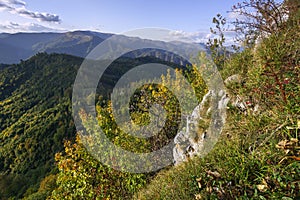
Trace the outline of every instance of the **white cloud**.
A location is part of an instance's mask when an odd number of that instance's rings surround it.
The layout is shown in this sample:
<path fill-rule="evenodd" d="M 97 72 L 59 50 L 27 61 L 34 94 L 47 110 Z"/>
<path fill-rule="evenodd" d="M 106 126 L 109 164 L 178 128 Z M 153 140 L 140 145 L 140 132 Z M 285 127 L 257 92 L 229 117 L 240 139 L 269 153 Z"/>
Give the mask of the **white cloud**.
<path fill-rule="evenodd" d="M 216 36 L 209 32 L 211 31 L 207 30 L 209 31 L 190 32 L 186 32 L 181 30 L 176 30 L 178 31 L 171 31 L 169 32 L 169 36 L 175 41 L 179 41 L 193 43 L 207 43 L 209 39 L 212 39 L 216 37 Z M 225 45 L 231 45 L 235 43 L 234 39 L 235 37 L 235 32 L 231 31 L 227 31 L 225 32 L 224 32 L 226 40 L 225 43 Z"/>
<path fill-rule="evenodd" d="M 26 6 L 26 2 L 19 0 L 2 0 L 2 2 L 6 2 L 4 3 L 12 5 L 17 5 Z"/>
<path fill-rule="evenodd" d="M 13 22 L 5 22 L 1 24 L 0 25 L 0 32 L 12 33 L 23 32 L 62 32 L 66 30 L 51 28 L 53 27 L 49 27 L 34 23 L 29 23 L 21 24 Z"/>
<path fill-rule="evenodd" d="M 5 9 L 11 10 L 14 9 L 14 8 L 8 5 L 5 1 L 1 0 L 0 1 L 0 8 Z"/>
<path fill-rule="evenodd" d="M 26 16 L 30 18 L 37 19 L 40 21 L 51 22 L 60 22 L 60 19 L 58 15 L 46 13 L 42 13 L 29 11 L 23 7 L 21 8 L 16 8 L 13 12 L 18 14 L 22 16 Z"/>
<path fill-rule="evenodd" d="M 37 12 L 34 12 L 26 9 L 26 2 L 19 0 L 0 0 L 0 8 L 5 9 L 14 14 L 19 14 L 17 15 L 23 16 L 41 21 L 48 22 L 52 22 L 59 23 L 61 20 L 58 15 L 54 14 Z"/>
<path fill-rule="evenodd" d="M 206 37 L 208 33 L 208 30 L 206 33 L 205 31 L 201 32 L 187 32 L 180 30 L 176 30 L 178 31 L 170 31 L 169 36 L 173 38 L 175 40 L 185 42 L 192 42 L 203 43 L 207 42 Z"/>

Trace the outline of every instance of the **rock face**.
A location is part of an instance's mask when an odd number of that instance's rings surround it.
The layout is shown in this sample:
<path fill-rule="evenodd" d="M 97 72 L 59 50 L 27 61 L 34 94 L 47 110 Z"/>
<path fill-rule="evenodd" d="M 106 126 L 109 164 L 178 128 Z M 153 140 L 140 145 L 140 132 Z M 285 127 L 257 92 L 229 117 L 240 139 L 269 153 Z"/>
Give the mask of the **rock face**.
<path fill-rule="evenodd" d="M 226 120 L 226 115 L 227 105 L 230 101 L 231 106 L 235 107 L 242 113 L 246 115 L 248 114 L 257 115 L 259 112 L 259 102 L 249 97 L 242 97 L 238 95 L 231 97 L 225 92 L 226 88 L 222 86 L 220 90 L 218 87 L 211 87 L 215 89 L 209 91 L 203 98 L 202 102 L 197 106 L 196 106 L 191 115 L 185 117 L 186 124 L 184 128 L 178 133 L 174 139 L 175 146 L 173 149 L 173 157 L 175 165 L 187 161 L 190 157 L 197 156 L 204 156 L 211 150 L 218 139 Z M 226 86 L 236 83 L 237 84 L 242 84 L 240 75 L 236 74 L 227 78 L 224 82 Z"/>
<path fill-rule="evenodd" d="M 203 98 L 202 102 L 194 109 L 191 115 L 185 117 L 186 123 L 185 127 L 178 133 L 174 139 L 175 146 L 173 150 L 173 156 L 175 165 L 188 160 L 190 157 L 197 156 L 203 156 L 211 150 L 213 146 L 216 142 L 221 131 L 223 125 L 225 125 L 227 104 L 230 100 L 224 89 L 217 92 L 210 90 Z M 210 126 L 204 127 L 198 124 L 202 122 L 205 124 L 210 124 Z M 215 103 L 211 102 L 215 101 Z"/>

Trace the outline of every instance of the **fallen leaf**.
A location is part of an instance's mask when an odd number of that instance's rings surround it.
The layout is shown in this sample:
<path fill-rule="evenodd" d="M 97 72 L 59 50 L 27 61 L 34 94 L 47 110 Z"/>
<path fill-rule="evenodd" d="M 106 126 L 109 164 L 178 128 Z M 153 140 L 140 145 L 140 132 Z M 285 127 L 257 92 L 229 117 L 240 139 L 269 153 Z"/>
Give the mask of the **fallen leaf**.
<path fill-rule="evenodd" d="M 267 187 L 264 185 L 257 185 L 257 189 L 261 192 L 266 192 L 267 191 Z"/>
<path fill-rule="evenodd" d="M 195 197 L 196 200 L 202 200 L 202 196 L 200 194 L 196 194 Z"/>
<path fill-rule="evenodd" d="M 206 190 L 208 193 L 212 193 L 213 190 L 211 186 L 210 186 L 206 188 Z"/>
<path fill-rule="evenodd" d="M 203 179 L 200 178 L 196 179 L 196 180 L 198 184 L 199 189 L 201 189 L 202 188 L 201 181 Z"/>
<path fill-rule="evenodd" d="M 221 176 L 222 175 L 218 172 L 217 171 L 213 172 L 210 170 L 206 172 L 209 176 L 212 176 L 216 178 L 220 178 Z"/>
<path fill-rule="evenodd" d="M 289 140 L 293 143 L 297 143 L 296 144 L 300 141 L 296 138 L 292 138 Z"/>
<path fill-rule="evenodd" d="M 283 140 L 279 142 L 276 146 L 276 148 L 280 149 L 284 149 L 288 141 L 289 140 Z"/>
<path fill-rule="evenodd" d="M 266 183 L 265 179 L 263 179 L 261 184 L 257 185 L 257 189 L 261 192 L 266 192 L 268 188 L 267 181 Z"/>

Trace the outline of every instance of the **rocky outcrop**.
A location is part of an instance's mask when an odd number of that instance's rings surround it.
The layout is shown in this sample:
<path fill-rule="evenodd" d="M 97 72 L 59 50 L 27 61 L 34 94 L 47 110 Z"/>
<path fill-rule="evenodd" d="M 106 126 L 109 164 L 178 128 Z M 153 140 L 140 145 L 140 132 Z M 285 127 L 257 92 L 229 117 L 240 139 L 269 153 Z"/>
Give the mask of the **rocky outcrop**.
<path fill-rule="evenodd" d="M 191 115 L 185 116 L 185 127 L 178 133 L 174 139 L 175 146 L 173 150 L 173 156 L 175 165 L 188 160 L 190 157 L 197 156 L 204 156 L 212 149 L 214 145 L 217 141 L 220 134 L 223 126 L 226 120 L 226 116 L 227 104 L 229 103 L 236 108 L 241 112 L 246 115 L 250 113 L 254 115 L 259 113 L 259 103 L 249 97 L 245 98 L 238 95 L 233 96 L 229 96 L 224 89 L 219 90 L 215 90 L 210 90 L 204 97 L 201 103 L 197 106 L 196 106 Z M 242 84 L 240 75 L 233 75 L 226 79 L 224 83 L 227 87 L 231 84 Z"/>
<path fill-rule="evenodd" d="M 175 165 L 188 160 L 190 157 L 197 156 L 203 156 L 210 151 L 218 138 L 221 131 L 222 127 L 225 123 L 226 117 L 226 112 L 227 104 L 230 100 L 228 96 L 224 90 L 218 92 L 210 90 L 204 97 L 202 101 L 193 111 L 191 115 L 185 117 L 186 124 L 184 128 L 178 133 L 174 139 L 175 146 L 173 150 L 173 156 Z M 212 101 L 218 100 L 216 108 L 213 106 Z"/>

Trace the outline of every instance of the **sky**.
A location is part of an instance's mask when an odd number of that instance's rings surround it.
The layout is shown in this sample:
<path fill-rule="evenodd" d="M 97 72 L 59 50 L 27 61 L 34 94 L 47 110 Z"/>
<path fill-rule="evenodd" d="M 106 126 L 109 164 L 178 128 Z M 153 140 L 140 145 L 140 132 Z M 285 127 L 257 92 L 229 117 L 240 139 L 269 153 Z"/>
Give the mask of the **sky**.
<path fill-rule="evenodd" d="M 209 33 L 209 28 L 213 26 L 211 19 L 219 13 L 226 17 L 233 17 L 227 13 L 235 3 L 240 2 L 239 0 L 228 0 L 224 1 L 218 0 L 213 0 L 209 1 L 205 0 L 136 0 L 42 0 L 0 0 L 0 32 L 7 32 L 11 33 L 20 32 L 52 32 L 56 31 L 61 32 L 77 30 L 89 30 L 110 33 L 121 33 L 135 29 L 154 27 L 173 30 L 175 34 L 180 34 L 196 38 L 203 37 Z"/>

